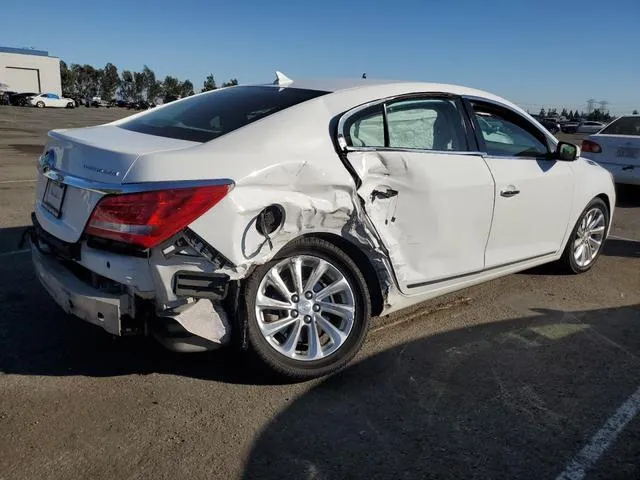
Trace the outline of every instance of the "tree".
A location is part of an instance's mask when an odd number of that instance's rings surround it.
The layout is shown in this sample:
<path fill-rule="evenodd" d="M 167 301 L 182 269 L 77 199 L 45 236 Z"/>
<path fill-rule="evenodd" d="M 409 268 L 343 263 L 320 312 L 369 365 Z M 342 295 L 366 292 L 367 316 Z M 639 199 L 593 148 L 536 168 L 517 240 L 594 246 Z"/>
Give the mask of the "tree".
<path fill-rule="evenodd" d="M 572 119 L 574 116 L 573 110 L 570 110 L 567 116 L 568 119 Z"/>
<path fill-rule="evenodd" d="M 539 112 L 538 115 L 540 118 L 543 118 L 547 116 L 547 112 L 544 111 L 544 108 L 541 108 L 540 110 L 540 114 Z"/>
<path fill-rule="evenodd" d="M 162 87 L 161 83 L 156 80 L 155 73 L 146 65 L 144 65 L 142 73 L 143 77 L 144 89 L 144 95 L 147 101 L 147 102 L 156 104 L 157 100 L 161 93 Z"/>
<path fill-rule="evenodd" d="M 96 95 L 100 87 L 100 81 L 102 77 L 102 70 L 97 70 L 90 65 L 80 65 L 74 64 L 70 67 L 76 78 L 75 85 L 76 83 L 76 93 L 81 97 L 85 99 Z"/>
<path fill-rule="evenodd" d="M 170 76 L 166 76 L 162 84 L 164 103 L 167 103 L 177 99 L 181 96 L 181 82 L 177 78 Z"/>
<path fill-rule="evenodd" d="M 107 63 L 104 68 L 101 80 L 101 84 L 100 88 L 101 96 L 103 100 L 109 100 L 113 99 L 120 83 L 120 76 L 119 78 L 117 67 L 111 63 Z"/>
<path fill-rule="evenodd" d="M 180 86 L 180 93 L 181 97 L 185 97 L 189 96 L 194 95 L 194 89 L 193 85 L 191 81 L 187 79 Z"/>
<path fill-rule="evenodd" d="M 222 85 L 222 88 L 239 85 L 238 84 L 238 80 L 234 78 L 232 80 L 231 78 L 228 82 L 224 82 Z"/>
<path fill-rule="evenodd" d="M 134 80 L 133 75 L 131 71 L 126 70 L 122 72 L 122 76 L 120 84 L 120 95 L 125 101 L 129 102 L 133 101 L 134 97 Z"/>
<path fill-rule="evenodd" d="M 636 110 L 634 109 L 632 113 L 634 115 L 638 115 L 638 110 Z"/>
<path fill-rule="evenodd" d="M 142 99 L 145 88 L 145 82 L 146 78 L 143 72 L 133 72 L 133 92 L 134 98 L 137 102 Z"/>
<path fill-rule="evenodd" d="M 78 93 L 77 88 L 77 72 L 73 70 L 68 68 L 67 64 L 63 61 L 60 62 L 60 67 L 61 83 L 62 91 L 64 95 L 77 96 Z"/>
<path fill-rule="evenodd" d="M 201 90 L 201 92 L 209 91 L 217 89 L 215 79 L 213 74 L 209 74 L 206 78 L 204 82 L 203 87 Z"/>
<path fill-rule="evenodd" d="M 568 117 L 568 113 L 566 108 L 563 108 L 560 115 L 563 117 L 567 118 Z"/>

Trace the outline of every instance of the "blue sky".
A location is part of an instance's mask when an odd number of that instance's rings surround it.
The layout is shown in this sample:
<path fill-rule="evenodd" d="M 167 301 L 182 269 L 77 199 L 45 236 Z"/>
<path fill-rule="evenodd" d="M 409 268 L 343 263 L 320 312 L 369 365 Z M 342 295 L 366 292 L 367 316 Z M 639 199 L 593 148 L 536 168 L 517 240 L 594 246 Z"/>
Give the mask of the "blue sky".
<path fill-rule="evenodd" d="M 359 77 L 364 71 L 371 77 L 450 82 L 488 90 L 536 111 L 542 106 L 585 107 L 587 98 L 609 101 L 612 112 L 627 113 L 640 105 L 640 0 L 612 0 L 608 2 L 589 0 L 377 0 L 369 0 L 281 1 L 236 0 L 224 2 L 201 0 L 176 1 L 102 0 L 45 0 L 2 0 L 0 7 L 0 45 L 44 49 L 70 63 L 88 63 L 99 67 L 110 61 L 122 69 L 140 69 L 147 63 L 161 78 L 168 74 L 190 79 L 198 90 L 207 74 L 213 72 L 219 83 L 234 76 L 242 83 L 271 81 L 277 68 L 291 77 Z"/>

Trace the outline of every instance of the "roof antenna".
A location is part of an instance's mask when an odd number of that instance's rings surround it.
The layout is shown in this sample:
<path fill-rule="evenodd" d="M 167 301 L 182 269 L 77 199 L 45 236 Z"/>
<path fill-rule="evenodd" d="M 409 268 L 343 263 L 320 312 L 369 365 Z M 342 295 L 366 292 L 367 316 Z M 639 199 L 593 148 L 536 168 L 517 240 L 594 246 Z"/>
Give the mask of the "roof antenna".
<path fill-rule="evenodd" d="M 364 79 L 368 78 L 367 77 L 367 74 L 365 73 L 363 73 L 361 78 Z"/>
<path fill-rule="evenodd" d="M 272 83 L 275 85 L 280 85 L 293 83 L 293 80 L 288 77 L 280 71 L 276 71 L 275 73 L 276 77 L 275 81 Z"/>

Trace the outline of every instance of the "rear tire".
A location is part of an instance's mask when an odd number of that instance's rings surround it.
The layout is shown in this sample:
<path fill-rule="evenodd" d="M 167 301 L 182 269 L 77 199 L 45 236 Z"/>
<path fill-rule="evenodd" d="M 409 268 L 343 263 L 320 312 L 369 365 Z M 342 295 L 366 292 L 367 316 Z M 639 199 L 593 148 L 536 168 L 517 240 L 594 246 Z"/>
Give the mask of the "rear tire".
<path fill-rule="evenodd" d="M 602 251 L 608 230 L 610 220 L 607 206 L 603 200 L 595 197 L 587 206 L 581 214 L 572 231 L 559 263 L 562 269 L 569 273 L 577 274 L 586 272 L 592 268 Z"/>
<path fill-rule="evenodd" d="M 36 103 L 36 107 L 39 108 L 44 108 L 45 106 L 45 104 L 41 101 L 40 101 Z"/>
<path fill-rule="evenodd" d="M 365 279 L 353 260 L 341 250 L 327 241 L 315 238 L 302 238 L 285 247 L 273 260 L 256 268 L 243 288 L 249 344 L 256 355 L 268 368 L 279 376 L 292 380 L 299 381 L 334 373 L 345 367 L 361 348 L 370 324 L 370 298 Z M 275 327 L 274 321 L 287 326 Z"/>

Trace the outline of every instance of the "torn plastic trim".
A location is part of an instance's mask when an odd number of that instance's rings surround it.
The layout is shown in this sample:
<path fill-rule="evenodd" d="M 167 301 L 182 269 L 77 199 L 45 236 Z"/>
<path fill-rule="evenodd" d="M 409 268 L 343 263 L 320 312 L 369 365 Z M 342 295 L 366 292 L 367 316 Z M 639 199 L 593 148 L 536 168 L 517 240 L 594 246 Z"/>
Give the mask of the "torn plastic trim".
<path fill-rule="evenodd" d="M 176 239 L 168 246 L 161 250 L 165 258 L 169 258 L 175 255 L 181 255 L 193 256 L 188 250 L 188 248 L 192 249 L 193 253 L 203 257 L 213 265 L 215 270 L 234 267 L 233 263 L 192 230 L 187 228 L 181 232 L 180 236 Z"/>

